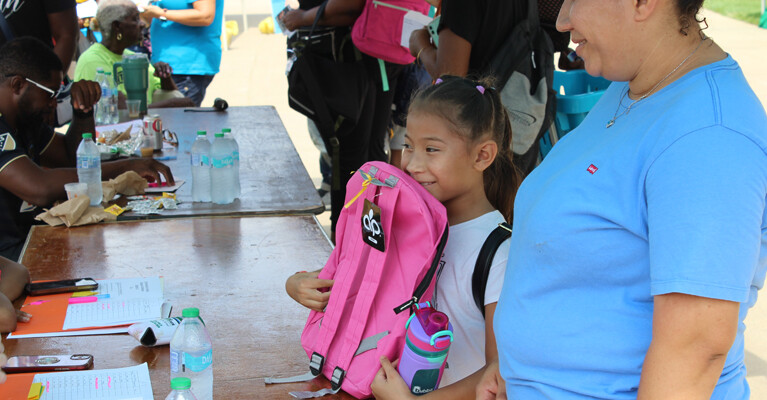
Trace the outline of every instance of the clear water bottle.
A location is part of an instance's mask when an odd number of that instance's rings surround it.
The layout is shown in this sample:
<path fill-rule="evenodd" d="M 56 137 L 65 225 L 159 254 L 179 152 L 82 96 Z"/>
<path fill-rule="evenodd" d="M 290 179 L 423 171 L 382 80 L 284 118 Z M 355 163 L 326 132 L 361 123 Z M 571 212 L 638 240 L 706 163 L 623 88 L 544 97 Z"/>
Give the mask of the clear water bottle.
<path fill-rule="evenodd" d="M 184 377 L 179 377 L 171 379 L 171 387 L 172 391 L 164 400 L 197 400 L 197 399 L 190 389 L 191 385 L 191 379 Z"/>
<path fill-rule="evenodd" d="M 83 133 L 81 142 L 76 152 L 77 165 L 76 163 L 78 179 L 80 183 L 87 183 L 88 186 L 87 193 L 90 199 L 90 206 L 97 206 L 101 204 L 103 195 L 102 191 L 101 178 L 100 153 L 92 137 L 92 133 Z"/>
<path fill-rule="evenodd" d="M 229 142 L 225 140 L 223 133 L 216 133 L 215 138 L 211 146 L 211 202 L 218 204 L 228 204 L 234 201 L 233 173 L 234 171 L 232 153 Z"/>
<path fill-rule="evenodd" d="M 104 103 L 103 94 L 102 92 L 102 97 L 98 101 L 94 107 L 94 113 L 95 123 L 97 126 L 101 125 L 105 125 L 104 118 L 105 107 L 103 105 Z M 95 82 L 100 85 L 98 87 L 103 88 L 105 77 L 104 72 L 102 68 L 98 68 L 96 73 Z"/>
<path fill-rule="evenodd" d="M 222 131 L 225 137 L 229 142 L 232 149 L 234 171 L 233 175 L 234 179 L 234 198 L 240 198 L 241 194 L 240 171 L 240 160 L 239 147 L 237 142 L 231 132 L 231 129 L 225 127 Z"/>
<path fill-rule="evenodd" d="M 210 338 L 203 322 L 199 317 L 199 310 L 195 308 L 187 308 L 182 311 L 183 320 L 176 330 L 170 343 L 170 374 L 172 379 L 179 377 L 185 377 L 191 379 L 191 389 L 199 400 L 212 400 L 213 375 L 212 366 L 212 346 Z"/>
<path fill-rule="evenodd" d="M 115 124 L 119 122 L 118 107 L 118 91 L 113 79 L 110 71 L 105 71 L 105 78 L 106 84 L 108 88 L 108 96 L 105 96 L 105 103 L 108 111 L 106 114 L 108 121 L 106 124 Z M 103 86 L 102 88 L 102 96 L 103 94 Z"/>
<path fill-rule="evenodd" d="M 191 150 L 192 184 L 192 199 L 196 202 L 211 202 L 211 164 L 210 160 L 211 152 L 211 145 L 207 138 L 206 131 L 197 131 L 197 138 L 193 144 Z"/>

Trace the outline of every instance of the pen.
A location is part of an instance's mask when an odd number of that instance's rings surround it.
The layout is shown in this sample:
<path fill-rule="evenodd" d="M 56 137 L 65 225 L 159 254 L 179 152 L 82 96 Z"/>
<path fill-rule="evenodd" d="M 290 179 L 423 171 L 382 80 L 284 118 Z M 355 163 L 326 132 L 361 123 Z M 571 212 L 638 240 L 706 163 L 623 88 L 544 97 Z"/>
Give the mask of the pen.
<path fill-rule="evenodd" d="M 89 303 L 98 301 L 98 298 L 95 296 L 86 296 L 84 297 L 74 297 L 69 299 L 69 304 L 74 304 Z"/>
<path fill-rule="evenodd" d="M 159 157 L 155 157 L 154 159 L 159 161 L 163 161 L 176 160 L 177 158 L 177 156 L 163 156 Z"/>

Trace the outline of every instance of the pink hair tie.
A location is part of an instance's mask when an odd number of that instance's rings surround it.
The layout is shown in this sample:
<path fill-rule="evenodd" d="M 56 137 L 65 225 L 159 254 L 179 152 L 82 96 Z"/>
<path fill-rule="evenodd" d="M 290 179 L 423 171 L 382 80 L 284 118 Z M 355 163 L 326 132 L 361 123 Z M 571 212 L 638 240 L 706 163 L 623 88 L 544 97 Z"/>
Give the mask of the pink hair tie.
<path fill-rule="evenodd" d="M 440 78 L 437 78 L 434 83 L 436 85 L 441 83 L 444 81 Z"/>
<path fill-rule="evenodd" d="M 485 88 L 481 85 L 477 85 L 476 87 L 479 92 L 484 95 L 485 93 Z"/>

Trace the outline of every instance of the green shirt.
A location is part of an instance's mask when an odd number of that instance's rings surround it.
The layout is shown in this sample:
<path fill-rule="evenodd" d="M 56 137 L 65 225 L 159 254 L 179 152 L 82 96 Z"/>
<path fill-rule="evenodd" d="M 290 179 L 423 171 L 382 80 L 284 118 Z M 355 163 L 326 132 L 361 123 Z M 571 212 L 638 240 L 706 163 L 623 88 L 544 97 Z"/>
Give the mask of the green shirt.
<path fill-rule="evenodd" d="M 77 60 L 74 77 L 74 81 L 85 80 L 90 80 L 95 81 L 98 68 L 102 68 L 104 72 L 113 72 L 113 64 L 122 61 L 122 55 L 115 54 L 103 45 L 99 43 L 95 43 L 88 48 Z M 148 69 L 149 83 L 147 93 L 147 104 L 152 104 L 152 95 L 156 89 L 160 89 L 161 85 L 160 78 L 154 75 L 155 69 L 150 63 Z M 119 84 L 118 89 L 124 95 L 127 95 L 123 84 Z M 135 53 L 131 51 L 126 49 L 123 54 L 128 56 Z"/>

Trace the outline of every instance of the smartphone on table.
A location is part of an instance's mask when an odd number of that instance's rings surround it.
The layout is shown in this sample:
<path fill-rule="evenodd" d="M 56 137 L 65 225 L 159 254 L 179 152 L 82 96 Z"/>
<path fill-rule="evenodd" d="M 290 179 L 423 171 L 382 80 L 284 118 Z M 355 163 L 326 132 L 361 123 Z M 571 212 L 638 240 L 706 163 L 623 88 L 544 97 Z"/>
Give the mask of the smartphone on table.
<path fill-rule="evenodd" d="M 74 279 L 44 282 L 31 283 L 26 285 L 26 291 L 32 296 L 61 293 L 83 291 L 90 291 L 98 289 L 98 284 L 93 278 L 82 278 L 80 279 Z"/>
<path fill-rule="evenodd" d="M 10 357 L 2 369 L 6 373 L 44 372 L 59 371 L 67 371 L 91 369 L 93 366 L 93 356 L 89 354 L 75 354 L 73 355 L 62 355 L 14 356 Z"/>

